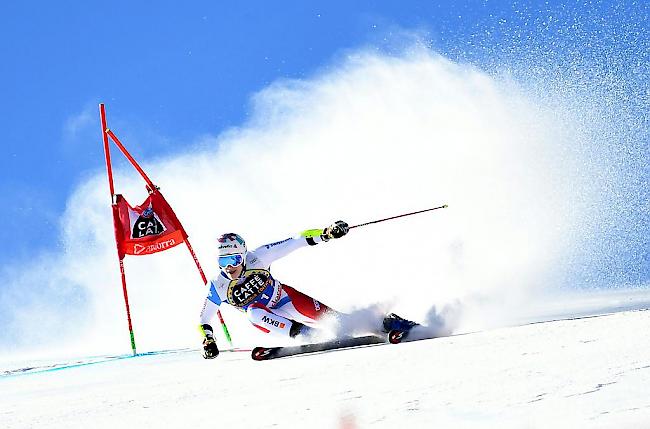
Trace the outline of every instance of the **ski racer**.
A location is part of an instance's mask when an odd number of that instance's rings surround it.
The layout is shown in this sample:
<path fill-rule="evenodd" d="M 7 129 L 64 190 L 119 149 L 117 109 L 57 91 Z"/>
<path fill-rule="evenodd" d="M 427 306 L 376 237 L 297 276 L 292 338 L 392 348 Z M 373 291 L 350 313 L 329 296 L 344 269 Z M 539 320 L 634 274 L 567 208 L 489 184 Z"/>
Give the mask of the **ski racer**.
<path fill-rule="evenodd" d="M 309 336 L 317 330 L 320 322 L 328 316 L 341 319 L 347 315 L 336 311 L 313 298 L 275 279 L 270 272 L 270 267 L 273 262 L 300 248 L 343 237 L 349 232 L 349 225 L 343 221 L 338 221 L 324 229 L 315 229 L 303 231 L 299 236 L 262 246 L 252 251 L 248 251 L 244 239 L 234 232 L 221 235 L 218 240 L 218 250 L 220 273 L 210 281 L 209 290 L 200 317 L 200 329 L 203 335 L 203 358 L 210 359 L 217 357 L 219 353 L 210 322 L 221 304 L 225 302 L 245 312 L 250 322 L 261 331 L 293 338 L 300 336 Z M 391 313 L 383 321 L 384 331 L 398 330 L 407 331 L 415 324 Z"/>
<path fill-rule="evenodd" d="M 219 307 L 224 302 L 234 306 L 245 313 L 252 324 L 265 333 L 272 333 L 294 338 L 300 335 L 310 335 L 320 319 L 327 315 L 336 317 L 341 315 L 324 304 L 289 286 L 281 283 L 270 274 L 271 263 L 300 248 L 343 237 L 350 229 L 345 221 L 338 221 L 324 229 L 305 230 L 298 236 L 262 246 L 252 251 L 248 251 L 244 239 L 234 232 L 221 235 L 218 240 L 219 265 L 221 269 L 219 275 L 211 280 L 209 291 L 200 316 L 200 328 L 203 334 L 204 359 L 215 358 L 219 353 L 214 337 L 213 328 L 209 323 Z"/>

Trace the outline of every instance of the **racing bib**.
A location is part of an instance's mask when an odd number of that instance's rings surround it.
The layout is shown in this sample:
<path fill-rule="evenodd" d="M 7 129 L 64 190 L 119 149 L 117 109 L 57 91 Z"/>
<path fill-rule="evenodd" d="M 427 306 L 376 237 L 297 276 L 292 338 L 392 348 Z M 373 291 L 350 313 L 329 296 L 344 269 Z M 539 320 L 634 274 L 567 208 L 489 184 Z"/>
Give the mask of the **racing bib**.
<path fill-rule="evenodd" d="M 227 299 L 233 306 L 241 308 L 246 306 L 260 297 L 268 286 L 273 284 L 273 280 L 269 271 L 261 269 L 254 269 L 250 270 L 246 270 L 239 279 L 232 280 L 228 286 L 227 293 Z"/>

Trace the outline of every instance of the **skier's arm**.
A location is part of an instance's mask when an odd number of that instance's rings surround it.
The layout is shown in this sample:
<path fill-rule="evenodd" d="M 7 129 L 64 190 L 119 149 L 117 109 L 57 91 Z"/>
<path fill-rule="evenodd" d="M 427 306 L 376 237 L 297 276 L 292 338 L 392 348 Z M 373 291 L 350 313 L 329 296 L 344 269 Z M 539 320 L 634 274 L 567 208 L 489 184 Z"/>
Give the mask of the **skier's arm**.
<path fill-rule="evenodd" d="M 222 301 L 217 292 L 213 282 L 210 282 L 210 291 L 205 300 L 203 308 L 201 312 L 200 319 L 199 329 L 203 337 L 203 348 L 204 350 L 203 357 L 207 359 L 211 359 L 218 356 L 219 352 L 214 336 L 213 329 L 210 322 L 216 313 Z"/>
<path fill-rule="evenodd" d="M 308 238 L 310 237 L 315 238 L 316 234 L 321 241 L 328 241 L 331 239 L 336 239 L 340 238 L 344 236 L 348 233 L 349 229 L 348 224 L 344 221 L 339 220 L 333 224 L 324 229 L 318 234 L 319 229 L 303 231 L 302 235 Z"/>
<path fill-rule="evenodd" d="M 324 241 L 328 241 L 334 238 L 339 238 L 348 233 L 348 224 L 342 221 L 337 221 L 336 223 L 324 229 L 312 229 L 301 232 L 298 236 L 262 246 L 257 249 L 253 252 L 269 266 L 272 262 L 285 256 L 299 248 L 307 246 L 312 246 Z"/>

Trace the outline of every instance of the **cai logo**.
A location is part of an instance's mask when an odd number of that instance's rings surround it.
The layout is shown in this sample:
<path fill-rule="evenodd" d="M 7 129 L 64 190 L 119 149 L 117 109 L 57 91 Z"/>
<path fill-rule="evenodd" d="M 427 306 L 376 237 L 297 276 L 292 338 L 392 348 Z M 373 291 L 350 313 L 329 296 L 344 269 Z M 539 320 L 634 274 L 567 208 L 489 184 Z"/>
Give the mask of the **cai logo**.
<path fill-rule="evenodd" d="M 149 207 L 143 211 L 133 225 L 131 237 L 135 239 L 142 238 L 148 236 L 157 235 L 162 234 L 165 230 L 164 226 L 157 217 L 151 207 Z"/>

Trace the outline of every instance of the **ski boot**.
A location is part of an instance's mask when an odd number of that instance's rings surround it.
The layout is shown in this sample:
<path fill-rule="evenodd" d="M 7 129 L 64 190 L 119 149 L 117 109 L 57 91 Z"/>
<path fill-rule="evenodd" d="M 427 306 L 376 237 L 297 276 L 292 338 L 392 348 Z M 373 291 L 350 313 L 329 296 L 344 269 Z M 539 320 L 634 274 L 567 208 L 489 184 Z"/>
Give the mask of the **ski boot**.
<path fill-rule="evenodd" d="M 393 344 L 397 344 L 407 337 L 410 331 L 413 327 L 418 325 L 417 323 L 403 318 L 393 313 L 391 313 L 384 318 L 383 323 L 384 332 L 388 333 L 388 341 Z"/>
<path fill-rule="evenodd" d="M 311 327 L 296 321 L 292 321 L 292 323 L 289 334 L 291 338 L 298 339 L 310 339 L 319 334 L 322 330 L 315 328 Z"/>

